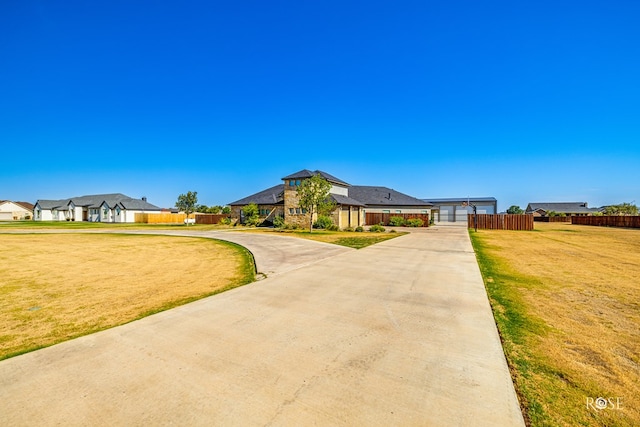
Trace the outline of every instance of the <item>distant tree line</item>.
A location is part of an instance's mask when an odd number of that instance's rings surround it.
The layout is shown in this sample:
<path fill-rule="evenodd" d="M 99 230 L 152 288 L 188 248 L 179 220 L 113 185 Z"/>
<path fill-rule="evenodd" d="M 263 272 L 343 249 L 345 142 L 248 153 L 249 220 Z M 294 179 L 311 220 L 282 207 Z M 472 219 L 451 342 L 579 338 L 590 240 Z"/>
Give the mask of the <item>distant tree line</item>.
<path fill-rule="evenodd" d="M 223 206 L 217 205 L 213 206 L 209 206 L 202 204 L 201 204 L 196 207 L 195 211 L 200 213 L 221 214 L 230 214 L 232 209 L 228 206 Z"/>
<path fill-rule="evenodd" d="M 593 215 L 600 216 L 600 215 L 615 216 L 627 215 L 630 216 L 635 216 L 639 215 L 639 208 L 634 203 L 624 203 L 602 207 L 601 211 L 594 212 Z M 525 212 L 523 209 L 516 205 L 513 205 L 508 208 L 506 212 L 509 214 L 524 214 Z M 553 211 L 547 212 L 547 216 L 551 217 L 560 216 L 566 216 L 566 213 L 560 213 Z"/>

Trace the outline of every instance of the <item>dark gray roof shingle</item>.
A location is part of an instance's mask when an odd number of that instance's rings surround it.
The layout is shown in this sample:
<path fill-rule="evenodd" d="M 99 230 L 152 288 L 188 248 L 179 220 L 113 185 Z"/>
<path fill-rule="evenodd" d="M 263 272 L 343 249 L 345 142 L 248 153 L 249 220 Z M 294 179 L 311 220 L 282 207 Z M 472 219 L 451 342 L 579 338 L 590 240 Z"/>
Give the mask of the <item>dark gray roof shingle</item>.
<path fill-rule="evenodd" d="M 535 203 L 529 203 L 526 209 L 526 212 L 531 212 L 541 210 L 548 212 L 553 211 L 560 213 L 588 213 L 598 210 L 594 208 L 589 208 L 587 202 L 545 202 L 539 203 L 533 202 Z"/>
<path fill-rule="evenodd" d="M 136 210 L 160 210 L 162 209 L 141 199 L 135 199 L 120 193 L 89 195 L 74 197 L 68 199 L 52 200 L 38 200 L 37 202 L 41 208 L 46 209 L 65 208 L 71 203 L 77 206 L 97 208 L 105 201 L 109 207 L 114 207 L 119 204 L 125 209 Z"/>
<path fill-rule="evenodd" d="M 355 206 L 366 206 L 365 204 L 359 201 L 347 196 L 336 194 L 330 194 L 330 196 L 337 204 Z"/>
<path fill-rule="evenodd" d="M 247 205 L 253 203 L 260 205 L 273 204 L 283 203 L 283 199 L 282 194 L 284 190 L 284 184 L 280 184 L 267 189 L 231 203 L 228 205 Z"/>
<path fill-rule="evenodd" d="M 389 188 L 378 186 L 351 186 L 349 189 L 349 197 L 359 201 L 365 205 L 392 206 L 432 206 L 432 204 Z"/>
<path fill-rule="evenodd" d="M 282 178 L 282 180 L 311 178 L 316 175 L 319 175 L 326 179 L 328 182 L 345 186 L 349 186 L 349 184 L 325 172 L 317 170 L 315 171 L 310 171 L 306 169 L 301 170 L 295 173 Z"/>

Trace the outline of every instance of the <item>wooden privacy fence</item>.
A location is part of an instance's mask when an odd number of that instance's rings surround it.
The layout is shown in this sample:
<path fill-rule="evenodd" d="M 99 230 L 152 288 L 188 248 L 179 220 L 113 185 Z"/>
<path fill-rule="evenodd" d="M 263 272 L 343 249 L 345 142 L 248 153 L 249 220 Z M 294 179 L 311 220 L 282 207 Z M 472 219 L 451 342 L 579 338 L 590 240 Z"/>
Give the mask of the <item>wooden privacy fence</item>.
<path fill-rule="evenodd" d="M 477 229 L 490 229 L 513 230 L 524 230 L 529 231 L 534 229 L 534 222 L 533 215 L 501 214 L 477 214 Z M 475 228 L 475 223 L 474 214 L 468 214 L 468 228 Z"/>
<path fill-rule="evenodd" d="M 226 214 L 195 214 L 195 220 L 196 224 L 219 224 L 222 219 L 226 218 L 230 218 L 230 215 Z"/>
<path fill-rule="evenodd" d="M 561 217 L 563 216 L 543 217 L 538 217 L 534 216 L 534 221 L 539 222 L 547 222 L 556 223 L 558 222 L 563 223 L 567 223 L 571 222 L 571 216 L 567 216 Z"/>
<path fill-rule="evenodd" d="M 391 217 L 402 217 L 405 221 L 411 219 L 421 219 L 423 222 L 423 227 L 428 227 L 429 223 L 429 214 L 420 214 L 382 213 L 373 213 L 365 212 L 365 225 L 371 225 L 380 224 L 388 226 Z"/>
<path fill-rule="evenodd" d="M 184 223 L 186 216 L 185 214 L 169 213 L 135 213 L 135 222 L 138 223 Z"/>
<path fill-rule="evenodd" d="M 640 216 L 571 216 L 571 224 L 582 225 L 615 227 L 636 228 L 640 228 Z"/>

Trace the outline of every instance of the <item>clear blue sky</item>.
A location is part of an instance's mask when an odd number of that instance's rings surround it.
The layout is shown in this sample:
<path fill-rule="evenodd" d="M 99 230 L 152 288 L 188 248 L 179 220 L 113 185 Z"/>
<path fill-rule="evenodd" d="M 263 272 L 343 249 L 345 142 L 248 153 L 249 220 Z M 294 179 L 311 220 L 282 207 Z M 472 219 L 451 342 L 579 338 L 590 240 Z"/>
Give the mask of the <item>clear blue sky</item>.
<path fill-rule="evenodd" d="M 585 201 L 594 206 L 640 200 L 640 1 L 372 1 L 64 1 L 4 0 L 0 4 L 0 199 L 31 201 L 113 192 L 142 197 L 161 207 L 173 206 L 180 192 L 197 191 L 201 204 L 225 204 L 279 183 L 280 178 L 301 169 L 322 169 L 352 184 L 387 186 L 419 198 L 495 196 L 502 211 L 513 204 L 525 207 L 528 202 Z"/>

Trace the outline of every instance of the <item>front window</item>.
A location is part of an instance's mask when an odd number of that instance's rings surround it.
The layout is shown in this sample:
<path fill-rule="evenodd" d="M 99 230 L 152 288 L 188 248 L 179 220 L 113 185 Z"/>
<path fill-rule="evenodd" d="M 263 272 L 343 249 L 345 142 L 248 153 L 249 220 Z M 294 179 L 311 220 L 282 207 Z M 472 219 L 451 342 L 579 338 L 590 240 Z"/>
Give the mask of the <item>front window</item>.
<path fill-rule="evenodd" d="M 294 208 L 289 208 L 289 212 L 290 214 L 294 214 Z"/>
<path fill-rule="evenodd" d="M 295 181 L 294 180 L 290 180 L 289 182 L 289 186 L 293 187 L 295 185 Z"/>
<path fill-rule="evenodd" d="M 295 181 L 296 186 L 300 186 L 301 182 L 299 179 Z"/>

